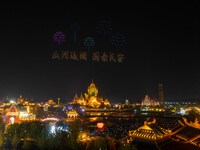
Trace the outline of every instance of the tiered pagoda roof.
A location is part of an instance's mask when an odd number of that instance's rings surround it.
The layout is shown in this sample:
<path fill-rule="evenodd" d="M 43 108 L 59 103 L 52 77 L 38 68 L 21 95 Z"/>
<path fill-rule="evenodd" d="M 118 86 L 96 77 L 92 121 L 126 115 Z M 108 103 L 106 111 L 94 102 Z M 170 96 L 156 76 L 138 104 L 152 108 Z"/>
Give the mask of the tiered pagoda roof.
<path fill-rule="evenodd" d="M 131 131 L 129 131 L 129 136 L 137 140 L 138 138 L 141 142 L 143 140 L 146 141 L 157 141 L 165 138 L 169 136 L 171 132 L 170 130 L 167 130 L 160 127 L 156 124 L 156 120 L 155 119 L 151 122 L 147 122 L 145 121 L 143 126 L 142 126 L 135 130 Z"/>
<path fill-rule="evenodd" d="M 196 146 L 200 147 L 200 124 L 197 118 L 196 118 L 194 122 L 188 122 L 186 118 L 183 118 L 183 121 L 179 121 L 179 122 L 181 126 L 176 130 L 174 136 L 172 137 L 176 140 L 183 141 L 185 143 L 190 143 Z"/>

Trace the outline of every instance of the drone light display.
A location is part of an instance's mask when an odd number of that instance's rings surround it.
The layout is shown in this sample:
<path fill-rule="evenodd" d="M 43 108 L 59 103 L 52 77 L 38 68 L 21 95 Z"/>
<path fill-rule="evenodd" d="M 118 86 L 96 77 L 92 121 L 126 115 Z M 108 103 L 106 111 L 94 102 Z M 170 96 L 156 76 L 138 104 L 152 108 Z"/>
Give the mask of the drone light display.
<path fill-rule="evenodd" d="M 57 32 L 55 32 L 53 36 L 53 40 L 58 44 L 60 45 L 61 44 L 64 42 L 65 42 L 66 37 L 64 33 L 59 31 Z"/>

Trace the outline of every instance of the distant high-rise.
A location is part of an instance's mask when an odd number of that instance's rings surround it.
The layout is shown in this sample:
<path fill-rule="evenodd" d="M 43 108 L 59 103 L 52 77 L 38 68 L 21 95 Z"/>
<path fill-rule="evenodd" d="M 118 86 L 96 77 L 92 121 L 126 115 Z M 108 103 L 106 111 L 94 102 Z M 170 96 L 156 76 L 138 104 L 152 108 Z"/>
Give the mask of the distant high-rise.
<path fill-rule="evenodd" d="M 164 99 L 163 88 L 163 84 L 161 83 L 158 84 L 158 88 L 159 92 L 158 90 L 159 94 L 159 99 L 160 105 L 164 105 Z"/>

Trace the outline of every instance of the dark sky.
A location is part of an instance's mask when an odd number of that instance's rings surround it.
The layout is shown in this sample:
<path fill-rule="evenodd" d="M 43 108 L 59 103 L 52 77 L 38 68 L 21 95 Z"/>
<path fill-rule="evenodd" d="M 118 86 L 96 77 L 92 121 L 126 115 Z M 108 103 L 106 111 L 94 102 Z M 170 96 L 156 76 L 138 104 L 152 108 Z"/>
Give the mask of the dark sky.
<path fill-rule="evenodd" d="M 0 5 L 0 14 L 1 18 L 0 27 L 0 45 L 1 53 L 0 66 L 1 70 L 0 79 L 0 99 L 7 97 L 17 98 L 21 94 L 27 98 L 32 98 L 36 100 L 45 101 L 51 98 L 55 99 L 60 96 L 63 101 L 69 101 L 74 95 L 86 92 L 88 86 L 93 79 L 99 90 L 99 95 L 113 102 L 121 102 L 128 98 L 132 102 L 140 100 L 147 94 L 153 98 L 158 98 L 158 83 L 164 83 L 164 95 L 166 100 L 173 100 L 196 98 L 200 98 L 200 61 L 198 52 L 200 48 L 199 42 L 200 38 L 199 22 L 200 16 L 199 10 L 200 4 L 198 1 L 192 1 L 186 2 L 182 1 L 144 2 L 126 2 L 125 0 L 117 1 L 72 1 L 74 2 L 63 1 L 47 2 L 21 1 L 13 2 L 9 0 Z M 122 51 L 125 55 L 125 63 L 109 63 L 86 61 L 56 61 L 51 59 L 53 51 L 60 49 L 72 50 L 84 50 L 83 39 L 88 36 L 93 36 L 95 40 L 95 45 L 92 50 L 99 51 L 103 49 L 107 52 L 114 52 Z M 109 36 L 103 38 L 98 35 L 95 28 L 98 23 L 103 20 L 108 20 L 112 26 L 112 33 L 123 32 L 127 41 L 123 47 L 118 48 L 110 46 Z M 52 35 L 57 31 L 61 31 L 66 34 L 66 41 L 65 45 L 59 46 L 52 40 Z M 80 25 L 80 30 L 77 34 L 77 44 L 72 45 L 72 33 L 70 26 L 75 22 Z"/>

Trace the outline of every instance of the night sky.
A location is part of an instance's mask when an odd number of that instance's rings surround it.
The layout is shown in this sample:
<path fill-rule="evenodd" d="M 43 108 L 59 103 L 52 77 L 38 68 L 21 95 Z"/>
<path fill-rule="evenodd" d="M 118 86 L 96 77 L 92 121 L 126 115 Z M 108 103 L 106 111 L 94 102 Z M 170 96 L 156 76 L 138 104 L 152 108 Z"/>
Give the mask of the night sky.
<path fill-rule="evenodd" d="M 78 94 L 86 92 L 89 85 L 93 79 L 99 90 L 99 96 L 107 98 L 112 102 L 122 102 L 128 99 L 132 102 L 141 100 L 147 94 L 153 98 L 158 98 L 158 83 L 163 83 L 165 100 L 175 100 L 196 98 L 200 98 L 200 61 L 198 52 L 200 48 L 199 42 L 200 40 L 200 2 L 196 1 L 182 2 L 184 1 L 162 2 L 141 2 L 109 1 L 86 1 L 60 2 L 62 1 L 50 2 L 46 1 L 42 2 L 27 1 L 21 2 L 12 2 L 9 0 L 1 5 L 0 12 L 1 19 L 0 26 L 0 47 L 1 51 L 0 68 L 0 100 L 8 97 L 13 98 L 17 98 L 21 95 L 26 98 L 29 98 L 40 101 L 46 101 L 51 98 L 56 99 L 59 97 L 64 101 L 68 101 L 73 98 L 76 93 Z M 53 52 L 60 49 L 80 51 L 86 49 L 83 44 L 83 39 L 88 36 L 94 37 L 95 43 L 92 51 L 121 52 L 125 53 L 125 61 L 122 63 L 111 63 L 96 62 L 89 60 L 85 62 L 81 61 L 56 61 L 52 59 Z M 120 32 L 124 34 L 126 41 L 124 45 L 120 47 L 113 47 L 110 41 L 110 35 L 103 37 L 98 34 L 96 30 L 96 25 L 103 20 L 109 21 L 112 26 L 112 33 L 116 33 Z M 54 42 L 52 36 L 57 31 L 61 31 L 66 34 L 66 41 L 63 45 L 59 45 Z M 80 30 L 77 34 L 77 44 L 73 44 L 73 33 L 70 28 L 73 23 L 78 23 L 80 26 Z"/>

